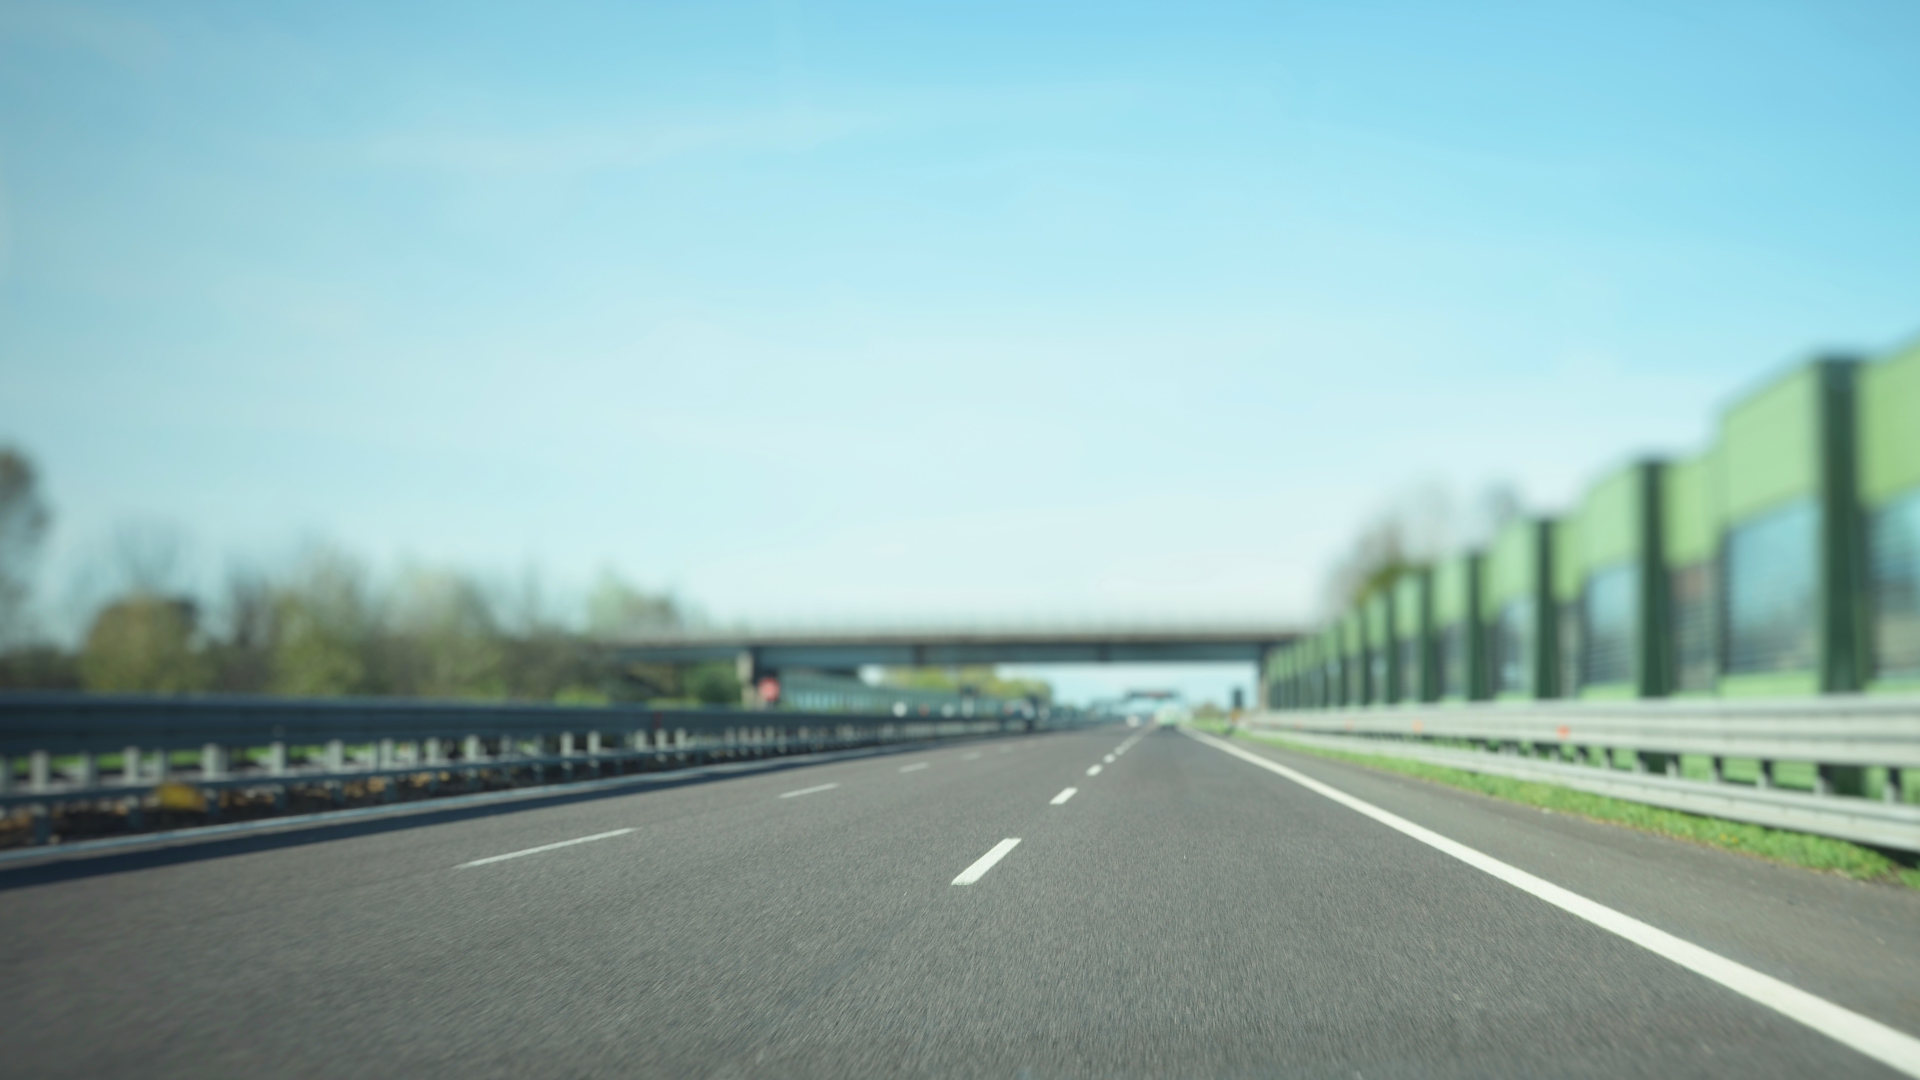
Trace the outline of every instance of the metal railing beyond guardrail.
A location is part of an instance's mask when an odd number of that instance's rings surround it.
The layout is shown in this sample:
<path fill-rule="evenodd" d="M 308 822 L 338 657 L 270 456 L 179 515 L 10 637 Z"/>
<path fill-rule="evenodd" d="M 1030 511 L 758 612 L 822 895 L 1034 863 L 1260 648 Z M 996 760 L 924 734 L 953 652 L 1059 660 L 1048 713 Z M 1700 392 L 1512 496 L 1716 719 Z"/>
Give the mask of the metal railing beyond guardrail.
<path fill-rule="evenodd" d="M 1076 717 L 958 717 L 700 709 L 659 709 L 636 706 L 585 707 L 383 700 L 0 694 L 0 811 L 33 813 L 35 841 L 46 842 L 52 812 L 82 805 L 124 811 L 129 829 L 139 828 L 166 786 L 203 793 L 210 820 L 218 820 L 223 790 L 270 794 L 284 812 L 290 790 L 322 788 L 337 805 L 345 785 L 408 778 L 436 794 L 445 782 L 472 791 L 488 778 L 532 783 L 845 748 L 1075 725 Z M 398 783 L 384 784 L 385 798 L 393 799 Z"/>
<path fill-rule="evenodd" d="M 1861 696 L 1759 701 L 1677 700 L 1409 706 L 1255 714 L 1245 725 L 1309 745 L 1350 752 L 1407 758 L 1477 772 L 1543 782 L 1686 812 L 1841 838 L 1888 848 L 1920 852 L 1920 805 L 1913 805 L 1905 771 L 1920 766 L 1920 699 Z M 1796 772 L 1797 788 L 1781 782 Z"/>

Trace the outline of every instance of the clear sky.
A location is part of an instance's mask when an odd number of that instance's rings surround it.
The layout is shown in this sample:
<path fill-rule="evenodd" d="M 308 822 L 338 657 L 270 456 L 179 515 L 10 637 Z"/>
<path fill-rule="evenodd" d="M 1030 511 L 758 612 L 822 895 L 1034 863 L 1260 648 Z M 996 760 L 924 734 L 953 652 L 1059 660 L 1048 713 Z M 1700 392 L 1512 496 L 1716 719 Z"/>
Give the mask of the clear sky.
<path fill-rule="evenodd" d="M 767 622 L 1308 619 L 1329 565 L 1364 519 L 1410 485 L 1512 483 L 1549 510 L 1629 452 L 1697 446 L 1726 398 L 1815 348 L 1883 349 L 1920 330 L 1920 7 L 1910 3 L 1206 3 L 546 4 L 0 3 L 0 431 L 39 459 L 57 515 L 44 590 L 54 597 L 128 518 L 176 522 L 200 565 L 278 558 L 319 536 L 389 564 L 410 559 L 505 574 L 535 564 L 564 592 L 605 566 L 680 592 L 719 618 Z"/>

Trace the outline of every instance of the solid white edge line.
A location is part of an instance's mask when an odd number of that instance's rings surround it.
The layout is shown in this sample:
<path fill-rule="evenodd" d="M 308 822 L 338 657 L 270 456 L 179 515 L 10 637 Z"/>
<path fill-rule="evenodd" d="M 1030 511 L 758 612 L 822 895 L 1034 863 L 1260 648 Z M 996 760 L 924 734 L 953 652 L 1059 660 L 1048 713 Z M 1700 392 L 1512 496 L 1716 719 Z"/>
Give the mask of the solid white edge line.
<path fill-rule="evenodd" d="M 552 843 L 518 851 L 479 859 L 461 864 L 455 868 L 466 868 L 490 864 L 556 849 L 623 835 L 635 832 L 635 828 L 628 827 L 569 840 Z"/>
<path fill-rule="evenodd" d="M 1058 794 L 1051 800 L 1049 805 L 1059 806 L 1065 803 L 1075 795 L 1078 789 L 1074 787 L 1067 787 Z"/>
<path fill-rule="evenodd" d="M 832 782 L 784 793 L 777 797 L 784 799 L 830 790 L 840 786 L 839 782 Z"/>
<path fill-rule="evenodd" d="M 972 864 L 953 880 L 950 884 L 957 885 L 973 884 L 981 878 L 1008 853 L 1021 842 L 1019 838 L 1008 838 L 1002 840 Z"/>
<path fill-rule="evenodd" d="M 1277 774 L 1623 938 L 1912 1077 L 1920 1078 L 1920 1040 L 1907 1034 L 1710 951 L 1425 828 L 1267 758 L 1209 735 L 1181 728 L 1190 737 Z"/>
<path fill-rule="evenodd" d="M 901 767 L 898 772 L 905 773 L 929 768 L 929 762 L 919 762 Z"/>
<path fill-rule="evenodd" d="M 1086 775 L 1091 776 L 1097 776 L 1102 770 L 1102 765 L 1097 764 L 1092 766 L 1087 770 Z"/>

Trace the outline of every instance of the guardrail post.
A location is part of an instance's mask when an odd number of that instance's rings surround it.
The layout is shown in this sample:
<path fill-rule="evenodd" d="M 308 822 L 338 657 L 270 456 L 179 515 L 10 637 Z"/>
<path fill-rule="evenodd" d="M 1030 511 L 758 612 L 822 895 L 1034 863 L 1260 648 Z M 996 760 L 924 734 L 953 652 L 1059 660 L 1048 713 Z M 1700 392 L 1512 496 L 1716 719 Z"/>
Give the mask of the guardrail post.
<path fill-rule="evenodd" d="M 29 789 L 37 791 L 45 790 L 50 786 L 51 772 L 51 762 L 49 752 L 42 750 L 35 750 L 30 753 L 29 762 Z"/>
<path fill-rule="evenodd" d="M 1829 765 L 1816 765 L 1817 785 L 1818 794 L 1864 796 L 1866 792 L 1864 767 L 1853 765 Z"/>
<path fill-rule="evenodd" d="M 345 748 L 343 740 L 335 739 L 326 742 L 323 753 L 323 767 L 327 773 L 335 775 L 325 783 L 331 804 L 337 806 L 343 801 L 343 785 L 336 775 L 344 770 L 345 764 Z"/>
<path fill-rule="evenodd" d="M 1899 767 L 1888 767 L 1885 782 L 1883 789 L 1883 801 L 1896 804 L 1904 802 L 1904 770 Z"/>
<path fill-rule="evenodd" d="M 1774 761 L 1762 759 L 1757 762 L 1755 785 L 1757 789 L 1771 789 L 1775 787 L 1774 776 Z"/>
<path fill-rule="evenodd" d="M 0 753 L 0 794 L 10 793 L 14 787 L 14 763 L 12 757 Z"/>
<path fill-rule="evenodd" d="M 599 777 L 601 773 L 602 736 L 599 731 L 595 730 L 586 733 L 586 752 L 590 759 L 590 768 L 593 776 Z"/>
<path fill-rule="evenodd" d="M 128 786 L 137 786 L 141 779 L 141 750 L 135 746 L 125 746 L 122 751 L 122 762 L 121 777 L 122 783 Z"/>
<path fill-rule="evenodd" d="M 78 757 L 78 762 L 74 777 L 77 784 L 83 788 L 91 788 L 98 785 L 98 765 L 96 756 L 90 752 L 83 752 Z"/>
<path fill-rule="evenodd" d="M 1724 783 L 1724 756 L 1711 756 L 1710 761 L 1710 780 L 1715 783 Z"/>
<path fill-rule="evenodd" d="M 285 741 L 276 740 L 268 745 L 267 771 L 269 775 L 280 776 L 286 773 L 288 765 L 288 751 Z M 273 794 L 276 812 L 285 813 L 288 808 L 289 791 L 287 783 L 273 786 Z"/>
<path fill-rule="evenodd" d="M 374 749 L 375 769 L 389 769 L 399 765 L 395 739 L 383 738 L 378 741 Z M 399 777 L 389 775 L 381 778 L 382 782 L 381 794 L 383 802 L 391 803 L 397 800 Z"/>
<path fill-rule="evenodd" d="M 201 781 L 222 779 L 226 774 L 225 748 L 216 743 L 207 743 L 202 745 L 201 760 Z M 215 788 L 203 786 L 201 790 L 205 803 L 208 822 L 217 822 L 221 818 L 220 791 Z"/>

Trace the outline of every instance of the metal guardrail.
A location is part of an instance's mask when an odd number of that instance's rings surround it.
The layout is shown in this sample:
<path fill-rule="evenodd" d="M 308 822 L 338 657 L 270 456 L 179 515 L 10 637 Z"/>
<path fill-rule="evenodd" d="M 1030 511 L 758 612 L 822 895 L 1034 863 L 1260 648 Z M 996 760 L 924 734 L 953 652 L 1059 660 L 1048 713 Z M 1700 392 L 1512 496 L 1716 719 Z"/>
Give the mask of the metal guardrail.
<path fill-rule="evenodd" d="M 0 694 L 0 810 L 31 809 L 37 842 L 47 839 L 51 812 L 79 804 L 124 809 L 130 828 L 138 830 L 163 785 L 180 785 L 206 794 L 210 818 L 217 820 L 220 791 L 268 792 L 284 810 L 290 789 L 322 788 L 338 803 L 344 784 L 413 776 L 435 793 L 446 780 L 473 790 L 490 773 L 535 782 L 892 743 L 1075 725 L 1075 718 L 939 717 L 626 707 L 582 707 L 398 701 Z"/>
<path fill-rule="evenodd" d="M 1254 730 L 1275 732 L 1310 746 L 1419 760 L 1471 771 L 1550 783 L 1669 809 L 1824 835 L 1890 848 L 1920 852 L 1920 806 L 1909 803 L 1905 771 L 1920 766 L 1920 698 L 1826 697 L 1762 702 L 1682 701 L 1407 707 L 1256 714 L 1245 723 Z M 1783 789 L 1774 782 L 1778 763 L 1812 765 L 1812 790 Z M 1688 779 L 1681 774 L 1681 754 L 1706 758 L 1709 780 Z M 1726 762 L 1753 761 L 1754 783 L 1727 780 Z M 1865 769 L 1885 770 L 1879 799 L 1865 798 Z"/>

